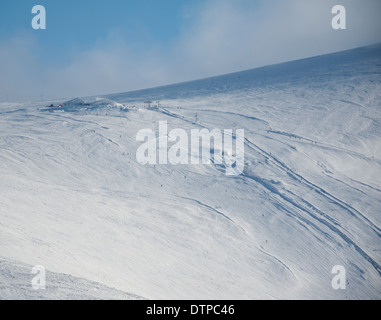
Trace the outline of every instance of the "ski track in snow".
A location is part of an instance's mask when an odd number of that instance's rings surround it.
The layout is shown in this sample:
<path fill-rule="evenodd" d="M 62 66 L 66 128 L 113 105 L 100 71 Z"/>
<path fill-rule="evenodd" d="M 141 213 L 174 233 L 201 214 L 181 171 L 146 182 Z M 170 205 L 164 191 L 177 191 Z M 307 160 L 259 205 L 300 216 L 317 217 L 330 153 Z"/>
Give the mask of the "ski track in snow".
<path fill-rule="evenodd" d="M 280 196 L 285 201 L 304 212 L 310 215 L 314 219 L 328 227 L 342 238 L 346 242 L 354 247 L 364 258 L 370 262 L 381 276 L 381 266 L 368 255 L 353 241 L 343 232 L 339 230 L 340 224 L 331 217 L 296 195 L 291 193 L 292 196 L 296 196 L 298 198 L 298 202 L 292 200 L 288 197 L 281 193 L 267 182 L 257 177 L 246 176 L 245 177 L 254 180 L 271 192 Z M 252 147 L 260 151 L 260 153 L 270 159 L 275 163 L 292 178 L 299 181 L 307 186 L 338 206 L 345 210 L 350 214 L 358 219 L 362 220 L 370 226 L 379 237 L 381 237 L 381 230 L 370 221 L 362 214 L 355 209 L 321 188 L 315 185 L 294 172 L 283 163 L 263 150 L 246 138 L 245 140 L 246 146 Z M 165 110 L 164 113 L 171 116 L 193 124 L 192 120 L 184 118 L 172 112 Z M 309 208 L 327 220 L 318 217 L 306 208 Z M 230 219 L 217 211 L 221 215 L 230 220 Z M 248 117 L 250 119 L 258 120 L 259 119 Z M 302 202 L 305 206 L 301 205 Z M 208 109 L 207 112 L 211 112 Z M 206 205 L 199 203 L 204 206 Z"/>
<path fill-rule="evenodd" d="M 381 45 L 192 82 L 128 93 L 109 95 L 107 100 L 88 98 L 68 103 L 60 108 L 46 108 L 36 103 L 11 105 L 0 104 L 0 276 L 0 299 L 136 299 L 140 297 L 159 299 L 261 299 L 270 297 L 276 299 L 381 299 L 381 220 L 379 209 L 381 202 L 381 139 L 377 125 L 381 120 Z M 142 166 L 136 162 L 135 153 L 139 145 L 135 140 L 137 132 L 144 128 L 157 129 L 157 122 L 167 120 L 169 128 L 245 129 L 245 170 L 240 176 L 226 177 L 224 165 Z M 45 265 L 49 273 L 51 291 L 31 292 L 29 270 L 33 264 Z M 338 264 L 346 266 L 349 287 L 344 291 L 333 291 L 331 268 Z M 148 100 L 161 100 L 162 107 L 147 109 L 143 103 Z"/>

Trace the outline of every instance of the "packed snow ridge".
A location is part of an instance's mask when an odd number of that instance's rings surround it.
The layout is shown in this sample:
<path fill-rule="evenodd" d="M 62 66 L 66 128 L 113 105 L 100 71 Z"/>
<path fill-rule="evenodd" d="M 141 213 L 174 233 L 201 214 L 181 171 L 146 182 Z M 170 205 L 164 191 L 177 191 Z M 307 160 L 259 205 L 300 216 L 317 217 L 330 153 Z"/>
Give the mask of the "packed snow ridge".
<path fill-rule="evenodd" d="M 0 299 L 135 299 L 142 297 L 149 299 L 381 299 L 381 56 L 381 45 L 369 47 L 180 84 L 107 96 L 41 103 L 0 104 Z M 218 165 L 141 165 L 136 159 L 136 152 L 141 143 L 136 141 L 137 132 L 146 128 L 157 132 L 161 121 L 167 121 L 168 130 L 179 128 L 189 132 L 194 129 L 245 129 L 245 166 L 242 174 L 230 177 Z M 36 265 L 46 267 L 46 290 L 33 291 L 31 270 Z M 345 290 L 336 290 L 332 285 L 334 266 L 345 268 Z"/>
<path fill-rule="evenodd" d="M 69 112 L 77 112 L 75 113 L 82 112 L 88 114 L 92 112 L 96 112 L 108 110 L 112 110 L 116 109 L 120 111 L 128 111 L 129 107 L 116 102 L 106 98 L 95 98 L 95 100 L 88 101 L 78 98 L 73 99 L 57 105 L 51 104 L 47 106 L 44 110 L 52 112 L 56 111 Z"/>

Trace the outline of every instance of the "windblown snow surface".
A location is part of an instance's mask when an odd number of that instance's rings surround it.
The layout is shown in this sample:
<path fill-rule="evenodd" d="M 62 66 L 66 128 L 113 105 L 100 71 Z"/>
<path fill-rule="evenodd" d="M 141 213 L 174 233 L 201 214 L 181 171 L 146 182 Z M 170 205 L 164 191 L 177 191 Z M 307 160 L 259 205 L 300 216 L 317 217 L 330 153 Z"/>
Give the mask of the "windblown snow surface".
<path fill-rule="evenodd" d="M 0 108 L 0 299 L 69 298 L 226 299 L 381 299 L 381 46 L 377 45 L 208 79 L 134 92 L 79 99 L 59 107 L 47 108 L 45 103 L 2 103 Z M 182 128 L 190 133 L 191 129 L 245 129 L 245 170 L 240 176 L 227 176 L 223 166 L 207 165 L 140 165 L 136 159 L 136 151 L 142 143 L 136 141 L 137 131 L 148 128 L 158 132 L 159 121 L 168 121 L 168 129 Z M 31 286 L 31 267 L 42 264 L 47 270 L 46 291 L 33 293 Z M 346 269 L 346 290 L 332 289 L 332 267 L 340 265 Z M 160 109 L 144 107 L 146 100 L 160 101 Z"/>

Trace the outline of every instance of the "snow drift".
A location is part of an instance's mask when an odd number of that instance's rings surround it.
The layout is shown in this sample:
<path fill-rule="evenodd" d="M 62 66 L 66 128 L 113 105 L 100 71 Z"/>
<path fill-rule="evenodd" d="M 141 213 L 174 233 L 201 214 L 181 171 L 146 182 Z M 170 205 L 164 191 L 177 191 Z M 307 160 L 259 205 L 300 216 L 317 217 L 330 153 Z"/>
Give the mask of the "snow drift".
<path fill-rule="evenodd" d="M 65 296 L 85 297 L 93 282 L 106 287 L 104 298 L 142 297 L 152 299 L 381 299 L 381 115 L 381 45 L 364 48 L 175 85 L 107 96 L 100 100 L 93 97 L 75 101 L 60 108 L 45 108 L 37 103 L 13 105 L 1 104 L 0 112 L 0 254 L 8 269 L 18 271 L 17 266 L 43 265 L 49 272 L 85 280 L 73 282 Z M 143 166 L 137 163 L 135 153 L 139 145 L 134 137 L 143 128 L 157 129 L 158 121 L 167 121 L 170 128 L 245 129 L 245 168 L 242 175 L 228 178 L 220 168 L 212 165 L 159 165 Z M 27 293 L 30 278 L 13 271 L 15 278 L 5 278 L 2 271 L 0 298 L 14 297 L 12 288 L 17 286 L 16 296 L 34 298 Z M 338 264 L 346 268 L 346 290 L 333 290 L 331 269 Z M 158 108 L 144 108 L 147 100 L 160 102 Z M 54 276 L 49 279 L 53 287 L 62 283 Z"/>

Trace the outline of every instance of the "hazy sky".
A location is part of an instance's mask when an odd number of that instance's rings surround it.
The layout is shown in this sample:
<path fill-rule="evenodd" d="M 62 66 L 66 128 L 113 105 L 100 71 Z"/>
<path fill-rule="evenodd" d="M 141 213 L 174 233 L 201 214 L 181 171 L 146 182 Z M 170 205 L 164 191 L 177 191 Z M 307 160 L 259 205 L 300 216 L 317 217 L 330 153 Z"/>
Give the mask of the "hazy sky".
<path fill-rule="evenodd" d="M 37 100 L 44 94 L 44 99 L 61 98 L 121 92 L 211 76 L 373 44 L 381 42 L 381 0 L 375 0 L 111 0 L 105 1 L 83 0 L 2 0 L 0 6 L 0 100 Z M 337 4 L 344 5 L 347 12 L 347 30 L 332 30 L 331 23 L 333 18 L 332 7 Z M 46 8 L 47 30 L 34 30 L 31 25 L 33 16 L 31 12 L 33 5 L 42 5 Z"/>

